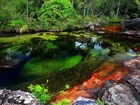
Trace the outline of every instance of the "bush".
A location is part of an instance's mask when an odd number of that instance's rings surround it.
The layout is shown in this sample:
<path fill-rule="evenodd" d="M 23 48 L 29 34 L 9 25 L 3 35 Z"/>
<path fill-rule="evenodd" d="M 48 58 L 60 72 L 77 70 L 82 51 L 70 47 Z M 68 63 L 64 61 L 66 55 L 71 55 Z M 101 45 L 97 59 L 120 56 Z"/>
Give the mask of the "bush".
<path fill-rule="evenodd" d="M 42 29 L 43 29 L 43 27 L 36 19 L 32 19 L 32 21 L 28 23 L 28 29 L 31 30 L 38 31 Z"/>
<path fill-rule="evenodd" d="M 43 88 L 45 87 L 40 85 L 36 84 L 38 85 L 34 85 L 30 84 L 32 85 L 28 86 L 28 88 L 37 99 L 44 104 L 45 104 L 48 99 L 49 101 L 51 97 L 49 93 L 48 92 L 48 88 Z"/>
<path fill-rule="evenodd" d="M 11 20 L 10 25 L 10 27 L 17 31 L 18 33 L 20 29 L 24 24 L 25 26 L 25 23 L 20 19 L 18 20 Z"/>

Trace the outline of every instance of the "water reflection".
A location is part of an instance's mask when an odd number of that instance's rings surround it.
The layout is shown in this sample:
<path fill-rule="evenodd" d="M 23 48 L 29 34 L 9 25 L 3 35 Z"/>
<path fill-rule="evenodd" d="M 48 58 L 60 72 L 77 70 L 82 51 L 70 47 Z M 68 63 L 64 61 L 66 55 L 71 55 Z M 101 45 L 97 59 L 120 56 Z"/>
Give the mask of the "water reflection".
<path fill-rule="evenodd" d="M 112 46 L 108 43 L 101 40 L 98 40 L 98 38 L 96 36 L 92 37 L 89 38 L 89 35 L 87 40 L 87 35 L 84 40 L 84 37 L 82 42 L 81 40 L 79 41 L 75 41 L 75 48 L 78 49 L 83 49 L 81 50 L 87 49 L 94 50 L 92 49 L 100 51 L 101 50 L 105 49 L 109 49 L 110 46 Z M 85 40 L 87 41 L 84 41 Z"/>
<path fill-rule="evenodd" d="M 102 50 L 102 47 L 100 43 L 95 43 L 94 45 L 94 49 L 97 50 Z"/>
<path fill-rule="evenodd" d="M 127 52 L 132 54 L 136 54 L 131 48 L 127 48 Z"/>
<path fill-rule="evenodd" d="M 12 58 L 13 52 L 14 54 L 13 50 L 9 49 L 7 50 L 7 54 L 5 58 L 7 60 L 11 60 Z"/>
<path fill-rule="evenodd" d="M 91 42 L 93 43 L 97 41 L 97 37 L 91 37 Z"/>

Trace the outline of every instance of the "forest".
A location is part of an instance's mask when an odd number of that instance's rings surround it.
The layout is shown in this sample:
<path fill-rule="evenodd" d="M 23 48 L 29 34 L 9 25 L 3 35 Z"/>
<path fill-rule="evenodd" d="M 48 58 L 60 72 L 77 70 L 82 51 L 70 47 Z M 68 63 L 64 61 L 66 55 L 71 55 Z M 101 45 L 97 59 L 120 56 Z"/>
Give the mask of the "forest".
<path fill-rule="evenodd" d="M 80 28 L 83 24 L 83 23 L 91 21 L 93 23 L 95 23 L 99 21 L 103 24 L 107 24 L 113 22 L 119 22 L 122 20 L 135 18 L 140 16 L 140 1 L 138 0 L 0 0 L 0 32 L 14 32 L 21 33 L 35 31 L 33 32 L 40 31 L 57 31 L 72 30 Z"/>

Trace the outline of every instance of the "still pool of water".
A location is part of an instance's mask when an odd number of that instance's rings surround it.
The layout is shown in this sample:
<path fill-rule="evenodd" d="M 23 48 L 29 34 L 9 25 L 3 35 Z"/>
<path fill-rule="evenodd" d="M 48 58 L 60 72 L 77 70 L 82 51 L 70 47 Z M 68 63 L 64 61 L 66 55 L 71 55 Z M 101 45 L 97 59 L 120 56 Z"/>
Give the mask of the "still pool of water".
<path fill-rule="evenodd" d="M 4 37 L 0 37 L 0 57 L 1 63 L 3 60 L 7 60 L 7 62 L 11 62 L 16 59 L 20 59 L 18 55 L 22 56 L 22 59 L 18 66 L 17 65 L 11 69 L 7 69 L 8 73 L 4 75 L 0 75 L 1 76 L 0 85 L 1 87 L 10 86 L 14 89 L 20 88 L 24 90 L 29 84 L 34 83 L 45 83 L 46 80 L 50 80 L 48 84 L 51 93 L 56 92 L 61 90 L 68 84 L 72 86 L 79 82 L 88 76 L 104 62 L 111 57 L 113 58 L 112 61 L 119 62 L 118 58 L 122 58 L 122 60 L 129 59 L 136 56 L 140 53 L 140 50 L 135 50 L 140 48 L 140 42 L 132 40 L 122 39 L 124 40 L 115 40 L 109 37 L 106 38 L 101 35 L 97 35 L 92 33 L 90 33 L 83 31 L 77 31 L 75 32 L 62 32 L 58 33 L 48 32 L 32 34 L 19 35 Z M 29 56 L 28 60 L 24 60 L 25 56 Z M 0 70 L 3 71 L 6 67 L 1 67 Z M 130 56 L 124 56 L 128 54 Z"/>

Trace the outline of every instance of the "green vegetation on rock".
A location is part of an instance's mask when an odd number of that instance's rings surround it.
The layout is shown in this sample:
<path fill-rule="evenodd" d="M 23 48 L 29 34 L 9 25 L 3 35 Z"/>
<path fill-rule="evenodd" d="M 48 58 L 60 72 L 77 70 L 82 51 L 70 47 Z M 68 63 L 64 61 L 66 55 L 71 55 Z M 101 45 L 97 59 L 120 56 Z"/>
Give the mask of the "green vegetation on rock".
<path fill-rule="evenodd" d="M 104 102 L 102 101 L 101 101 L 98 97 L 97 102 L 99 105 L 104 105 Z"/>
<path fill-rule="evenodd" d="M 70 100 L 68 99 L 63 99 L 59 101 L 58 101 L 54 104 L 51 105 L 70 105 Z"/>
<path fill-rule="evenodd" d="M 33 95 L 41 102 L 44 104 L 45 104 L 48 99 L 49 101 L 51 97 L 48 91 L 48 88 L 37 84 L 38 85 L 34 85 L 30 84 L 32 85 L 28 86 L 28 88 Z"/>

